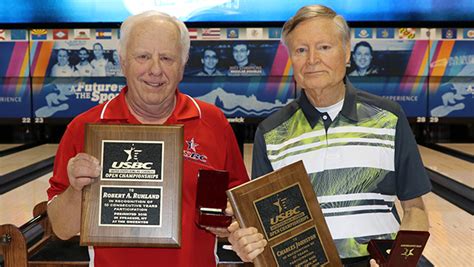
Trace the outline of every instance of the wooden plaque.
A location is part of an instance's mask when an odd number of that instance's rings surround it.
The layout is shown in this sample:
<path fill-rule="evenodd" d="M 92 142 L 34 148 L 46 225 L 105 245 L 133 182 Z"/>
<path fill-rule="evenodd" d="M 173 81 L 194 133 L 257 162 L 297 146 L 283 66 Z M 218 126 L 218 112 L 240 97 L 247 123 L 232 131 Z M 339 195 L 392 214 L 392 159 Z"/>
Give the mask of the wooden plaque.
<path fill-rule="evenodd" d="M 160 125 L 100 124 L 86 124 L 85 152 L 94 156 L 101 161 L 101 175 L 97 181 L 83 189 L 82 200 L 82 211 L 80 241 L 81 245 L 125 247 L 179 247 L 181 240 L 181 200 L 183 129 L 182 125 L 164 126 Z"/>
<path fill-rule="evenodd" d="M 268 243 L 264 251 L 254 261 L 255 266 L 343 266 L 326 223 L 307 173 L 302 162 L 302 160 L 229 190 L 227 194 L 235 215 L 241 227 L 255 227 L 263 234 Z"/>

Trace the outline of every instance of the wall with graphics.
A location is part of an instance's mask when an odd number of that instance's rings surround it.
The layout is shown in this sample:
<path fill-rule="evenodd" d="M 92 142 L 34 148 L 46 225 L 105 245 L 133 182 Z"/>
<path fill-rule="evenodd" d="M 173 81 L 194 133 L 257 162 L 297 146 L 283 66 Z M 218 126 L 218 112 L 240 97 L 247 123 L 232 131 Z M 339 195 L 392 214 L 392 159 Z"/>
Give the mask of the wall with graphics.
<path fill-rule="evenodd" d="M 126 83 L 120 70 L 117 50 L 119 37 L 119 29 L 33 29 L 29 30 L 0 30 L 0 118 L 7 118 L 18 122 L 39 121 L 46 122 L 58 119 L 69 119 L 90 108 L 114 97 Z M 353 28 L 352 33 L 352 52 L 351 65 L 348 69 L 348 76 L 351 82 L 360 88 L 400 103 L 409 117 L 417 117 L 424 121 L 426 117 L 447 118 L 465 118 L 474 116 L 473 89 L 474 77 L 474 29 L 376 28 Z M 239 120 L 250 118 L 263 118 L 290 102 L 297 96 L 297 87 L 292 77 L 292 71 L 286 49 L 279 41 L 281 33 L 280 28 L 254 28 L 190 28 L 191 42 L 190 57 L 185 70 L 185 76 L 180 86 L 180 90 L 192 96 L 214 104 L 223 110 L 227 117 Z"/>
<path fill-rule="evenodd" d="M 430 65 L 429 74 L 430 78 L 429 82 L 428 115 L 432 117 L 474 117 L 474 29 L 462 32 L 464 40 L 434 40 L 431 42 Z"/>
<path fill-rule="evenodd" d="M 25 118 L 25 122 L 29 122 L 31 115 L 31 89 L 29 53 L 28 42 L 26 38 L 27 30 L 9 31 L 8 33 L 12 32 L 12 36 L 7 39 L 6 36 L 7 30 L 0 30 L 0 114 L 0 118 L 8 118 L 17 119 Z M 19 39 L 15 39 L 16 34 L 20 34 Z M 21 39 L 21 34 L 25 36 Z"/>
<path fill-rule="evenodd" d="M 116 96 L 125 84 L 125 80 L 121 71 L 117 50 L 118 42 L 117 30 L 113 29 L 56 29 L 52 30 L 44 30 L 36 37 L 33 30 L 31 35 L 32 79 L 32 89 L 33 101 L 32 110 L 34 116 L 45 120 L 59 118 L 71 118 L 87 110 Z"/>
<path fill-rule="evenodd" d="M 435 122 L 440 118 L 466 118 L 474 116 L 474 28 L 460 29 L 453 28 L 429 29 L 401 28 L 397 29 L 383 28 L 355 28 L 354 33 L 352 47 L 353 52 L 351 66 L 348 72 L 350 79 L 361 88 L 396 101 L 400 103 L 409 117 L 421 117 L 422 122 L 426 117 L 433 118 Z M 357 60 L 363 61 L 363 53 L 370 49 L 359 49 L 362 51 L 354 51 L 354 47 L 363 42 L 369 43 L 372 49 L 371 58 L 371 70 L 362 75 L 357 71 Z M 368 56 L 364 55 L 367 61 Z"/>

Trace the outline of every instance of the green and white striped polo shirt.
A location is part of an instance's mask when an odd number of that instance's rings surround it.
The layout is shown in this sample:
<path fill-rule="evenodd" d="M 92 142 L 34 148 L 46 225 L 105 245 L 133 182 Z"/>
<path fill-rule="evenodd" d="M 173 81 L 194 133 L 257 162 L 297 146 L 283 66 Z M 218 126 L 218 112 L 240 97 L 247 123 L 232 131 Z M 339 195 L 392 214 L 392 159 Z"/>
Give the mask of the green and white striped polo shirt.
<path fill-rule="evenodd" d="M 394 202 L 397 197 L 401 200 L 408 200 L 423 195 L 431 190 L 431 185 L 422 164 L 411 129 L 405 116 L 398 104 L 356 89 L 346 80 L 346 92 L 342 110 L 326 131 L 318 111 L 311 105 L 303 91 L 299 98 L 265 120 L 259 126 L 255 136 L 252 174 L 254 178 L 301 160 L 303 161 L 341 258 L 349 258 L 367 255 L 367 244 L 370 239 L 379 238 L 394 238 L 399 228 L 399 219 L 395 209 Z"/>

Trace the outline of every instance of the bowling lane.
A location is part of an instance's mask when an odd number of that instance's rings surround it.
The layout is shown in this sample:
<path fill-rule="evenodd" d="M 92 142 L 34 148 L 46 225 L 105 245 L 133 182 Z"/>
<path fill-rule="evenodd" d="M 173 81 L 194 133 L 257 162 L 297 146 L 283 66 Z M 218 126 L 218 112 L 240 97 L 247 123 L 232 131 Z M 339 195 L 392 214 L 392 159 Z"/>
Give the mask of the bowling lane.
<path fill-rule="evenodd" d="M 464 154 L 474 157 L 474 144 L 466 143 L 437 143 L 437 145 L 453 150 L 457 151 Z"/>
<path fill-rule="evenodd" d="M 474 258 L 474 217 L 468 213 L 433 193 L 429 193 L 423 198 L 428 212 L 430 224 L 430 232 L 431 236 L 425 249 L 424 254 L 435 266 L 472 266 L 472 262 Z"/>
<path fill-rule="evenodd" d="M 46 190 L 49 186 L 48 181 L 52 174 L 53 173 L 49 173 L 1 195 L 0 196 L 0 224 L 12 224 L 18 226 L 23 224 L 32 218 L 32 211 L 34 206 L 39 202 L 47 200 Z"/>

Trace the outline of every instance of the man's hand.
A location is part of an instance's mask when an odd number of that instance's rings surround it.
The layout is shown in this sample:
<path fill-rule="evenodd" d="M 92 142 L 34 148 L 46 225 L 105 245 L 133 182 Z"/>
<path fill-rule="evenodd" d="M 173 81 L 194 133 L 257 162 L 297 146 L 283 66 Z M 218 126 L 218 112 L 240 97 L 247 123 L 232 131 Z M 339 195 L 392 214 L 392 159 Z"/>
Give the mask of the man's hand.
<path fill-rule="evenodd" d="M 209 227 L 205 227 L 206 230 L 212 233 L 218 237 L 227 237 L 231 234 L 230 233 L 227 228 Z"/>
<path fill-rule="evenodd" d="M 250 262 L 254 260 L 258 255 L 264 251 L 264 247 L 267 245 L 267 241 L 263 237 L 262 233 L 258 233 L 257 229 L 253 227 L 245 228 L 241 229 L 238 222 L 234 221 L 228 228 L 230 235 L 228 239 L 231 244 L 233 249 L 241 259 L 245 262 Z"/>
<path fill-rule="evenodd" d="M 205 227 L 206 230 L 210 232 L 219 237 L 229 237 L 230 233 L 227 228 L 208 227 Z M 229 201 L 227 201 L 227 206 L 225 212 L 225 214 L 229 216 L 234 216 L 233 211 Z"/>
<path fill-rule="evenodd" d="M 238 223 L 235 219 L 227 229 L 228 233 L 229 233 L 228 238 L 229 242 L 232 244 L 232 248 L 237 254 L 244 262 L 250 262 L 261 253 L 262 253 L 267 243 L 262 234 L 258 233 L 257 229 L 253 227 L 241 229 Z M 233 216 L 234 214 L 232 207 L 228 201 L 227 206 L 225 213 L 230 216 Z"/>
<path fill-rule="evenodd" d="M 377 260 L 371 259 L 370 262 L 370 267 L 379 267 L 379 266 L 376 261 Z"/>
<path fill-rule="evenodd" d="M 94 157 L 88 154 L 84 153 L 79 153 L 74 157 L 70 159 L 68 163 L 67 170 L 70 185 L 74 190 L 78 191 L 82 191 L 83 187 L 92 183 L 95 179 L 99 177 L 101 171 L 99 161 Z"/>
<path fill-rule="evenodd" d="M 48 217 L 52 225 L 53 230 L 58 237 L 64 240 L 69 239 L 80 231 L 82 190 L 84 186 L 91 184 L 100 174 L 100 165 L 98 160 L 94 157 L 85 153 L 79 153 L 68 161 L 67 172 L 70 185 L 66 190 L 51 201 L 48 205 Z"/>

